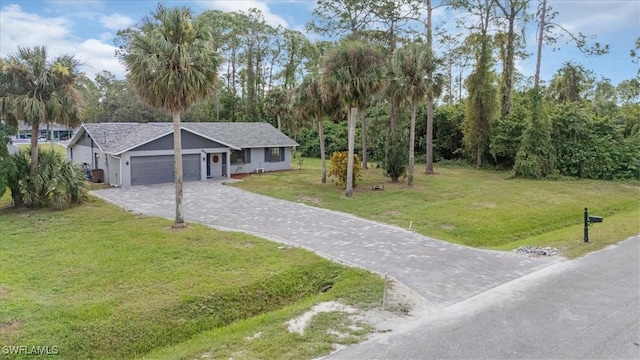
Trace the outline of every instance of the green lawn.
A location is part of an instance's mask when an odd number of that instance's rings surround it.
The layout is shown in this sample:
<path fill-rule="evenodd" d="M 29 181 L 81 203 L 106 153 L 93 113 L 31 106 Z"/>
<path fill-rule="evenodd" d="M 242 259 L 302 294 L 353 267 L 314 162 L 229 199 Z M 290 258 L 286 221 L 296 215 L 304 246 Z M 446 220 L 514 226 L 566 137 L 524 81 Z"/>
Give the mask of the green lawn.
<path fill-rule="evenodd" d="M 148 356 L 152 358 L 197 358 L 206 353 L 212 358 L 288 358 L 292 359 L 313 358 L 329 352 L 333 343 L 351 343 L 362 339 L 363 331 L 354 331 L 343 339 L 327 333 L 327 326 L 345 327 L 346 317 L 334 314 L 331 321 L 319 324 L 326 330 L 310 331 L 303 336 L 287 333 L 285 322 L 307 310 L 317 302 L 338 299 L 365 308 L 381 302 L 383 281 L 370 273 L 338 265 L 303 250 L 291 248 L 243 234 L 216 231 L 200 225 L 193 225 L 184 230 L 172 230 L 168 220 L 131 214 L 109 204 L 94 199 L 85 204 L 63 211 L 10 209 L 6 193 L 0 204 L 0 345 L 56 346 L 60 359 L 125 359 Z M 264 333 L 260 338 L 249 340 L 256 332 Z"/>
<path fill-rule="evenodd" d="M 425 176 L 423 164 L 417 166 L 415 186 L 409 189 L 405 180 L 395 184 L 383 175 L 381 169 L 373 168 L 363 172 L 363 177 L 352 198 L 346 198 L 342 189 L 329 182 L 320 184 L 320 161 L 316 159 L 304 159 L 301 171 L 295 158 L 291 166 L 296 170 L 249 176 L 235 186 L 274 197 L 354 214 L 365 218 L 413 229 L 422 234 L 444 240 L 475 247 L 508 250 L 524 245 L 557 247 L 565 257 L 576 257 L 640 233 L 640 187 L 638 183 L 583 180 L 550 180 L 538 181 L 508 178 L 508 172 L 491 170 L 476 170 L 468 167 L 435 165 L 437 175 Z M 584 207 L 590 208 L 590 214 L 604 216 L 604 222 L 590 227 L 591 244 L 582 243 Z M 373 191 L 372 186 L 384 186 L 384 191 Z"/>
<path fill-rule="evenodd" d="M 67 152 L 65 147 L 57 143 L 53 143 L 53 150 L 58 153 L 62 155 L 65 159 L 67 156 Z M 47 143 L 42 143 L 37 146 L 41 150 L 51 151 L 51 143 L 49 142 Z M 25 148 L 31 145 L 29 144 L 18 144 L 19 148 Z"/>

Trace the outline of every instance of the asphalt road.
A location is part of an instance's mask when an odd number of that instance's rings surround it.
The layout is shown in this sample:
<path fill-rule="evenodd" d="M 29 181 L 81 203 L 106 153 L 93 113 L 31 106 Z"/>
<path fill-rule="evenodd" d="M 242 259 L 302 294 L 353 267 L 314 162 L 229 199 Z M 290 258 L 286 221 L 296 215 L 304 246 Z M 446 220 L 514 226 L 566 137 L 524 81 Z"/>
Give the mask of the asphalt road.
<path fill-rule="evenodd" d="M 640 359 L 640 237 L 636 237 L 578 260 L 559 263 L 501 286 L 475 297 L 442 309 L 438 314 L 426 317 L 423 322 L 409 330 L 377 336 L 362 344 L 344 349 L 328 357 L 330 359 L 559 359 Z"/>

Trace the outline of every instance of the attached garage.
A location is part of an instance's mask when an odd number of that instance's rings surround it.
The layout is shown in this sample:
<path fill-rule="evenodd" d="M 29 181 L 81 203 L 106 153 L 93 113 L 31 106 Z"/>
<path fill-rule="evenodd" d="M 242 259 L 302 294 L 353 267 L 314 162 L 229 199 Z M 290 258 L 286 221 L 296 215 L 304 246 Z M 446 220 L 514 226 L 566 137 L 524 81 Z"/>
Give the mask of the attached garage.
<path fill-rule="evenodd" d="M 174 182 L 174 130 L 172 122 L 165 123 L 105 123 L 83 124 L 73 136 L 67 147 L 67 155 L 69 159 L 91 169 L 103 169 L 109 183 L 114 186 L 131 187 L 129 186 L 169 183 Z M 288 170 L 291 164 L 291 150 L 298 144 L 270 124 L 257 122 L 233 123 L 198 122 L 198 123 L 181 123 L 182 156 L 183 162 L 183 181 L 190 181 L 221 178 L 229 178 L 235 173 L 245 173 Z"/>
<path fill-rule="evenodd" d="M 144 185 L 174 182 L 174 155 L 161 155 L 159 156 L 134 156 L 130 158 L 131 168 L 131 185 Z M 183 181 L 200 180 L 201 178 L 200 156 L 197 154 L 185 154 L 183 157 Z"/>

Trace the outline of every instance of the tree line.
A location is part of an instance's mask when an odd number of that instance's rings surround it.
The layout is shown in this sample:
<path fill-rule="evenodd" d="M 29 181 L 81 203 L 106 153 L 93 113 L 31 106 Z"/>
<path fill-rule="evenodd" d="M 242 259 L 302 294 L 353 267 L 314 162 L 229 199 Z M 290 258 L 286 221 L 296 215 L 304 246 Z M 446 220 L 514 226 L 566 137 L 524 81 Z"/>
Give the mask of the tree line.
<path fill-rule="evenodd" d="M 92 81 L 78 71 L 77 59 L 67 54 L 50 62 L 43 47 L 23 48 L 1 60 L 0 108 L 4 122 L 12 126 L 20 119 L 33 125 L 33 129 L 50 122 L 67 123 L 117 121 L 268 121 L 302 143 L 303 150 L 311 128 L 316 134 L 323 165 L 321 179 L 326 182 L 324 124 L 346 124 L 346 149 L 350 155 L 359 151 L 365 170 L 369 155 L 382 162 L 394 182 L 407 171 L 410 186 L 414 180 L 416 151 L 425 154 L 425 173 L 433 173 L 433 159 L 452 157 L 473 161 L 479 168 L 489 163 L 513 169 L 514 176 L 538 178 L 554 174 L 601 178 L 638 177 L 638 101 L 640 97 L 640 72 L 615 86 L 573 62 L 566 63 L 548 83 L 539 79 L 544 47 L 558 43 L 561 34 L 585 53 L 596 56 L 607 52 L 608 46 L 590 42 L 586 35 L 571 33 L 552 21 L 557 14 L 544 0 L 444 0 L 434 5 L 431 0 L 318 0 L 307 29 L 331 40 L 311 42 L 303 33 L 269 25 L 258 9 L 242 13 L 211 10 L 192 17 L 190 9 L 159 7 L 138 26 L 118 31 L 116 56 L 128 67 L 127 80 L 121 80 L 104 70 Z M 534 22 L 539 31 L 534 79 L 526 78 L 515 69 L 515 61 L 530 56 L 524 52 L 524 34 Z M 464 16 L 453 32 L 433 23 L 432 12 L 441 6 Z M 588 169 L 603 159 L 612 162 L 602 174 Z M 162 72 L 173 88 L 151 86 Z M 611 144 L 627 144 L 616 153 L 604 156 Z M 31 146 L 31 171 L 37 165 L 37 146 Z M 640 39 L 631 46 L 631 60 L 636 62 Z M 353 192 L 347 176 L 347 195 Z M 574 130 L 561 137 L 567 126 Z M 184 52 L 168 52 L 172 46 Z M 356 150 L 356 132 L 360 143 Z"/>

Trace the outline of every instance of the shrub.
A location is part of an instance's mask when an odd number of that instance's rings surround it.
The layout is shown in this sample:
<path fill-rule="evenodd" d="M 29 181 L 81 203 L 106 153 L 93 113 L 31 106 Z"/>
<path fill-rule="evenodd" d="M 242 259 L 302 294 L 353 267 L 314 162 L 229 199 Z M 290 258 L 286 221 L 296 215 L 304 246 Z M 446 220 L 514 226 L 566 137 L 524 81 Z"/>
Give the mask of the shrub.
<path fill-rule="evenodd" d="M 7 145 L 11 144 L 11 137 L 15 132 L 4 124 L 0 124 L 0 199 L 4 194 L 8 185 L 8 178 L 10 173 L 11 167 Z"/>
<path fill-rule="evenodd" d="M 579 104 L 568 104 L 557 107 L 551 116 L 553 127 L 552 140 L 556 153 L 556 162 L 558 171 L 561 175 L 585 178 L 609 180 L 616 179 L 640 179 L 640 134 L 635 126 L 629 130 L 626 126 L 618 124 L 615 119 L 594 115 Z"/>
<path fill-rule="evenodd" d="M 325 142 L 325 154 L 329 155 L 337 151 L 347 151 L 347 139 L 348 131 L 346 121 L 336 123 L 326 120 L 323 122 Z M 316 126 L 315 127 L 302 129 L 299 137 L 297 141 L 300 145 L 298 149 L 303 157 L 307 157 L 320 158 L 320 150 L 319 137 Z M 361 142 L 359 126 L 356 130 L 356 144 Z M 356 146 L 355 151 L 359 153 L 361 150 Z"/>
<path fill-rule="evenodd" d="M 434 159 L 440 160 L 441 159 L 445 160 L 462 159 L 464 158 L 463 134 L 461 128 L 464 117 L 464 105 L 460 103 L 456 105 L 450 105 L 438 106 L 434 111 L 434 138 L 433 143 Z"/>
<path fill-rule="evenodd" d="M 334 177 L 337 179 L 333 180 L 338 186 L 346 186 L 347 174 L 348 156 L 348 152 L 344 151 L 339 152 L 333 152 L 330 160 L 330 166 L 328 174 L 329 177 Z M 357 154 L 354 154 L 353 179 L 353 186 L 356 187 L 357 182 L 361 177 L 361 163 L 359 158 Z"/>
<path fill-rule="evenodd" d="M 8 187 L 8 178 L 10 173 L 10 169 L 9 171 L 11 165 L 10 161 L 11 160 L 7 157 L 3 158 L 0 158 L 0 199 L 4 195 Z"/>
<path fill-rule="evenodd" d="M 30 173 L 30 149 L 28 150 L 23 150 L 10 156 L 9 160 L 6 164 L 7 174 L 8 174 L 7 179 L 8 186 L 11 193 L 12 200 L 14 206 L 18 207 L 24 205 L 23 196 L 20 187 L 20 182 L 21 180 L 29 177 Z"/>
<path fill-rule="evenodd" d="M 11 156 L 9 184 L 13 200 L 14 206 L 26 205 L 36 207 L 54 207 L 60 209 L 65 208 L 73 204 L 80 203 L 86 199 L 86 186 L 84 173 L 78 166 L 70 161 L 66 161 L 61 155 L 51 151 L 43 150 L 39 152 L 37 172 L 31 175 L 30 168 L 30 148 L 26 148 L 20 152 Z"/>
<path fill-rule="evenodd" d="M 489 150 L 494 164 L 502 168 L 512 168 L 516 161 L 517 154 L 520 149 L 524 132 L 532 121 L 533 111 L 542 112 L 542 104 L 538 98 L 534 98 L 533 89 L 529 92 L 523 92 L 519 91 L 514 93 L 513 104 L 513 109 L 511 113 L 501 117 L 492 123 L 490 127 L 490 143 Z M 535 101 L 535 110 L 534 107 L 534 99 Z M 535 116 L 540 117 L 540 115 Z"/>
<path fill-rule="evenodd" d="M 401 130 L 397 129 L 394 131 L 390 130 L 387 136 L 387 154 L 385 164 L 385 175 L 390 177 L 393 182 L 398 182 L 399 178 L 405 175 L 408 162 L 408 140 L 405 132 Z"/>
<path fill-rule="evenodd" d="M 551 174 L 554 170 L 554 149 L 551 143 L 551 126 L 543 107 L 541 94 L 538 90 L 534 89 L 530 91 L 531 103 L 531 113 L 528 125 L 522 136 L 521 143 L 517 153 L 513 170 L 513 174 L 518 177 L 537 179 Z"/>

